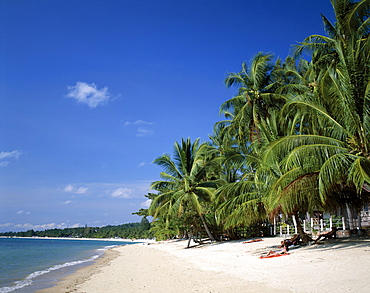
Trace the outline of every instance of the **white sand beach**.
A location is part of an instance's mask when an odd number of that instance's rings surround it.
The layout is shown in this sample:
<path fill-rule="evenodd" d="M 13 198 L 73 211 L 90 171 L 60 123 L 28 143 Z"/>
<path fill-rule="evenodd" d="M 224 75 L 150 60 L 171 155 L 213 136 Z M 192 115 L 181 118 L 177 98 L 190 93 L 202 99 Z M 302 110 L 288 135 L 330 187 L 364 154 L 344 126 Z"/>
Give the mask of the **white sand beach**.
<path fill-rule="evenodd" d="M 276 250 L 282 238 L 263 238 L 263 241 L 243 244 L 243 240 L 209 244 L 186 249 L 187 241 L 171 241 L 143 243 L 118 247 L 107 251 L 103 257 L 93 265 L 84 268 L 69 276 L 54 287 L 39 291 L 43 293 L 59 293 L 76 292 L 81 293 L 136 292 L 202 292 L 213 293 L 250 292 L 370 292 L 370 238 L 344 238 L 326 241 L 320 244 L 291 249 L 288 256 L 265 259 L 258 258 L 261 254 L 270 250 Z"/>

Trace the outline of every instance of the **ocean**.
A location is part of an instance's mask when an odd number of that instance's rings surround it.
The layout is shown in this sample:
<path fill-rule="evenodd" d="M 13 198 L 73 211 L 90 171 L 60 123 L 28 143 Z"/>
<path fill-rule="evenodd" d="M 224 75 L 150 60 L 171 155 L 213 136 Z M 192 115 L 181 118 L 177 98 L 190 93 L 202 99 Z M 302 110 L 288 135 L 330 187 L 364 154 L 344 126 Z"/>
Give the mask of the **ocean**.
<path fill-rule="evenodd" d="M 0 238 L 0 293 L 6 293 L 10 292 L 21 293 L 29 293 L 52 286 L 57 281 L 81 267 L 91 263 L 104 253 L 104 250 L 120 245 L 134 244 L 134 242 L 95 240 L 63 239 L 33 238 Z"/>

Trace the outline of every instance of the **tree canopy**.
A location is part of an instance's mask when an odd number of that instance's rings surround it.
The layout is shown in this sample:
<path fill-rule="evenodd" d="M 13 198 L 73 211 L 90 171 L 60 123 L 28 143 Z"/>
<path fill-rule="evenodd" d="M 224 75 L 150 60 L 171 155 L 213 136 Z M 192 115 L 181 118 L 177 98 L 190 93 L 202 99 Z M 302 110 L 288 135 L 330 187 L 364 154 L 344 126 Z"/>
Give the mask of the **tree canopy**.
<path fill-rule="evenodd" d="M 370 199 L 370 49 L 370 1 L 331 0 L 335 16 L 335 23 L 331 22 L 322 14 L 322 20 L 327 35 L 311 35 L 295 46 L 294 54 L 283 60 L 274 58 L 272 54 L 260 52 L 253 57 L 249 63 L 243 61 L 240 72 L 229 73 L 225 80 L 226 87 L 236 87 L 237 93 L 220 106 L 220 112 L 226 119 L 216 122 L 209 142 L 192 141 L 188 139 L 174 145 L 174 156 L 162 155 L 153 162 L 164 170 L 161 174 L 162 180 L 154 182 L 151 187 L 155 192 L 151 196 L 152 201 L 147 213 L 154 217 L 153 227 L 155 235 L 165 238 L 183 234 L 192 229 L 205 230 L 212 240 L 216 235 L 234 235 L 237 229 L 249 229 L 254 225 L 261 225 L 278 214 L 292 216 L 299 222 L 299 216 L 317 209 L 333 210 L 339 206 L 349 206 L 358 209 Z M 304 52 L 310 57 L 307 61 L 302 57 Z"/>

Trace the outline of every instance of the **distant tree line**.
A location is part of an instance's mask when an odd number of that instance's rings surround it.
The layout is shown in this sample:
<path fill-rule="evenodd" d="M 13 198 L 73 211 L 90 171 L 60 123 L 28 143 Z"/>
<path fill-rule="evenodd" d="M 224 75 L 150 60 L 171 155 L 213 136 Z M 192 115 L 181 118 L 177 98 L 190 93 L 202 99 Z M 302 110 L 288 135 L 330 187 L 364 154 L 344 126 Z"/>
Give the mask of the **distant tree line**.
<path fill-rule="evenodd" d="M 49 229 L 41 231 L 37 231 L 31 230 L 20 232 L 10 232 L 0 233 L 0 236 L 17 237 L 60 237 L 83 238 L 115 238 L 117 237 L 129 239 L 134 239 L 153 238 L 152 233 L 149 231 L 151 226 L 150 222 L 144 217 L 140 223 L 131 223 L 114 226 L 110 225 L 102 227 L 87 227 L 89 226 L 73 228 L 57 229 Z"/>

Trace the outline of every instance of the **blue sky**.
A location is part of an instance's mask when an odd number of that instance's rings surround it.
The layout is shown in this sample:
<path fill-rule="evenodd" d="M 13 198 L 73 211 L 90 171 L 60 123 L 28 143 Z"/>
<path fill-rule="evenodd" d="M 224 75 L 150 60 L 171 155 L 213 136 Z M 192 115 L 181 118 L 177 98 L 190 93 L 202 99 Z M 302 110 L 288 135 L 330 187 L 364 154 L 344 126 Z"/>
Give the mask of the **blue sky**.
<path fill-rule="evenodd" d="M 113 225 L 140 221 L 141 217 L 130 215 L 148 204 L 144 195 L 148 193 L 151 182 L 159 179 L 160 168 L 150 163 L 164 153 L 171 153 L 174 142 L 186 138 L 207 140 L 215 122 L 222 118 L 218 115 L 220 104 L 235 95 L 236 89 L 226 89 L 223 82 L 228 72 L 239 72 L 242 61 L 248 61 L 259 51 L 274 53 L 276 57 L 286 58 L 292 46 L 310 34 L 323 33 L 320 12 L 332 19 L 330 0 L 245 1 L 207 0 L 188 1 L 48 0 L 0 0 L 0 231 L 40 230 L 48 228 Z"/>

